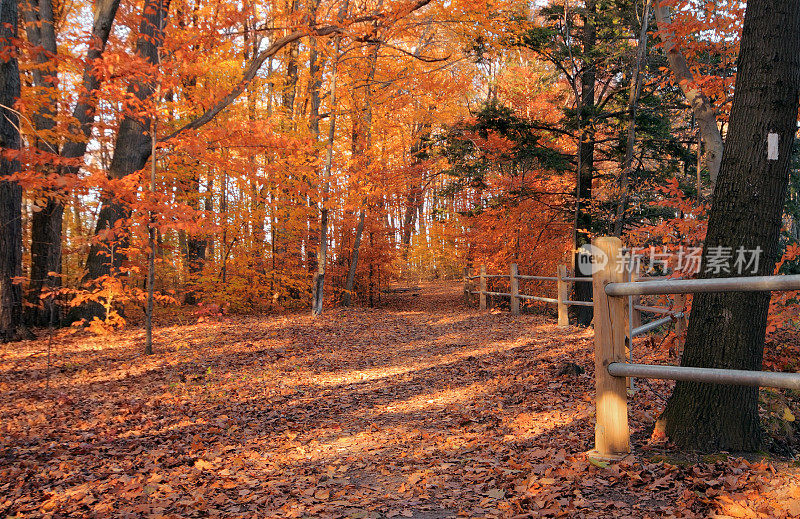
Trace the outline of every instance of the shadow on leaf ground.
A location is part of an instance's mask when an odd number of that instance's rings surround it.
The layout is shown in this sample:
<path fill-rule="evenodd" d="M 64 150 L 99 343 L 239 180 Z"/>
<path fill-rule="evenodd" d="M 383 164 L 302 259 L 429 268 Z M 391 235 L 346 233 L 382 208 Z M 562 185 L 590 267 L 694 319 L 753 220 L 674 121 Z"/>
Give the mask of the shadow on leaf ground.
<path fill-rule="evenodd" d="M 463 307 L 458 285 L 425 286 L 419 296 L 391 295 L 382 309 L 331 310 L 316 320 L 306 315 L 230 318 L 202 324 L 159 328 L 156 356 L 141 357 L 142 332 L 134 329 L 109 337 L 59 337 L 55 343 L 48 391 L 42 342 L 7 345 L 0 363 L 0 515 L 31 517 L 319 517 L 323 518 L 572 517 L 707 517 L 714 512 L 735 517 L 789 517 L 800 511 L 798 479 L 789 468 L 725 457 L 698 464 L 673 463 L 659 451 L 648 452 L 647 434 L 669 388 L 663 383 L 643 383 L 629 406 L 637 454 L 608 468 L 585 457 L 593 442 L 592 336 L 589 330 L 561 331 L 545 316 L 482 313 Z M 587 370 L 583 375 L 556 376 L 563 361 L 576 362 Z M 636 352 L 647 361 L 665 360 L 658 350 Z"/>

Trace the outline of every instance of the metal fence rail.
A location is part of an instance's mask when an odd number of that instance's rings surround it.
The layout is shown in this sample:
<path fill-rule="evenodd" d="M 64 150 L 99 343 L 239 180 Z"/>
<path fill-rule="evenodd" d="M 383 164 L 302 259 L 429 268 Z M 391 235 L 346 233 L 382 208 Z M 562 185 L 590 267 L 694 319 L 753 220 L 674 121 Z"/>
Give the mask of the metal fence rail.
<path fill-rule="evenodd" d="M 518 278 L 516 279 L 529 280 L 552 281 L 558 281 L 558 278 L 554 276 L 546 276 L 524 275 L 518 275 L 514 277 Z"/>
<path fill-rule="evenodd" d="M 554 303 L 558 304 L 558 299 L 530 295 L 520 294 L 519 297 L 523 299 L 532 300 L 541 302 Z"/>
<path fill-rule="evenodd" d="M 557 305 L 558 321 L 558 327 L 568 327 L 568 306 L 583 306 L 590 307 L 595 304 L 591 301 L 577 301 L 569 300 L 569 283 L 572 279 L 582 282 L 591 282 L 591 278 L 572 278 L 567 276 L 567 270 L 565 265 L 558 266 L 556 276 L 531 275 L 522 275 L 518 273 L 517 265 L 512 263 L 508 275 L 502 274 L 487 274 L 485 265 L 480 266 L 480 275 L 470 275 L 466 268 L 464 272 L 464 295 L 468 298 L 472 295 L 478 295 L 480 309 L 485 310 L 488 304 L 487 296 L 510 298 L 512 315 L 519 315 L 520 309 L 520 302 L 526 300 Z M 556 281 L 557 298 L 530 295 L 520 293 L 519 280 L 542 281 Z M 488 289 L 489 279 L 509 279 L 510 292 L 496 292 Z M 479 290 L 475 290 L 472 283 L 475 279 L 479 280 Z"/>
<path fill-rule="evenodd" d="M 605 287 L 605 293 L 610 296 L 647 295 L 658 295 L 719 292 L 734 291 L 742 292 L 763 291 L 784 291 L 800 289 L 800 275 L 786 275 L 782 276 L 764 276 L 723 278 L 688 280 L 676 280 L 608 283 Z"/>
<path fill-rule="evenodd" d="M 612 376 L 621 377 L 631 377 L 724 384 L 734 385 L 757 386 L 800 390 L 800 373 L 790 373 L 768 372 L 728 369 L 638 364 L 618 363 L 608 364 L 608 371 Z"/>
<path fill-rule="evenodd" d="M 557 304 L 559 326 L 568 326 L 567 311 L 568 306 L 591 306 L 595 308 L 595 359 L 596 407 L 595 448 L 600 455 L 612 457 L 630 452 L 630 432 L 628 426 L 626 377 L 632 377 L 784 388 L 800 390 L 800 373 L 781 373 L 715 368 L 651 365 L 625 362 L 631 338 L 646 333 L 671 322 L 676 322 L 676 335 L 686 324 L 683 310 L 684 294 L 738 291 L 754 292 L 800 290 L 800 275 L 739 277 L 690 280 L 664 276 L 627 281 L 620 265 L 621 242 L 618 238 L 602 237 L 592 241 L 596 251 L 601 251 L 607 261 L 596 261 L 595 265 L 603 265 L 589 278 L 568 276 L 566 266 L 559 266 L 555 277 L 519 275 L 516 264 L 512 264 L 508 275 L 487 274 L 483 265 L 479 276 L 469 276 L 465 269 L 465 295 L 479 294 L 481 309 L 486 309 L 487 295 L 511 298 L 512 313 L 517 316 L 521 299 Z M 550 298 L 519 293 L 519 280 L 557 281 L 557 298 Z M 637 304 L 633 296 L 675 294 L 674 310 Z M 593 282 L 594 301 L 569 301 L 568 283 Z M 509 278 L 510 293 L 489 291 L 486 283 L 489 278 Z M 666 315 L 644 325 L 635 326 L 632 316 L 639 311 Z M 474 292 L 470 282 L 474 279 L 480 279 L 480 290 Z M 628 279 L 638 279 L 631 272 Z"/>
<path fill-rule="evenodd" d="M 566 265 L 560 265 L 557 270 L 557 276 L 529 275 L 518 274 L 517 264 L 511 264 L 509 274 L 487 274 L 485 265 L 480 267 L 480 274 L 470 276 L 466 268 L 464 274 L 465 285 L 464 290 L 465 296 L 478 295 L 481 309 L 486 309 L 489 302 L 487 296 L 510 298 L 512 315 L 518 315 L 520 302 L 525 300 L 541 302 L 557 305 L 559 327 L 565 327 L 569 325 L 567 309 L 571 306 L 594 307 L 595 303 L 591 301 L 578 301 L 569 299 L 569 284 L 581 282 L 592 283 L 593 277 L 584 277 L 568 276 Z M 519 280 L 544 281 L 556 281 L 557 298 L 529 295 L 520 293 L 519 286 Z M 644 311 L 666 314 L 676 313 L 666 308 L 649 307 L 638 305 L 634 307 L 631 299 L 629 311 L 637 317 L 631 317 L 631 323 L 640 322 L 639 312 Z M 501 292 L 488 290 L 489 279 L 509 279 L 510 292 Z M 474 290 L 471 281 L 475 279 L 479 280 L 480 286 L 479 290 Z M 661 320 L 660 325 L 668 322 Z M 648 331 L 658 326 L 651 326 Z M 647 278 L 651 279 L 663 279 L 661 278 Z"/>
<path fill-rule="evenodd" d="M 631 337 L 635 337 L 639 335 L 643 334 L 656 329 L 666 324 L 676 321 L 684 316 L 682 312 L 678 312 L 666 317 L 652 321 L 644 325 L 631 329 L 630 333 Z"/>
<path fill-rule="evenodd" d="M 511 295 L 510 293 L 506 293 L 489 291 L 486 291 L 482 293 L 485 293 L 486 295 L 499 296 L 510 297 Z"/>
<path fill-rule="evenodd" d="M 565 303 L 563 304 L 570 306 L 582 306 L 593 307 L 594 303 L 591 301 L 578 301 L 566 300 L 562 302 Z"/>
<path fill-rule="evenodd" d="M 653 307 L 641 305 L 634 305 L 634 309 L 643 312 L 661 314 L 668 314 L 675 313 L 674 311 L 666 308 L 658 307 Z"/>
<path fill-rule="evenodd" d="M 715 368 L 637 364 L 624 362 L 627 344 L 626 327 L 630 327 L 630 336 L 635 336 L 682 317 L 682 312 L 670 312 L 668 316 L 635 328 L 626 322 L 625 303 L 633 296 L 745 291 L 760 291 L 800 290 L 800 275 L 737 277 L 691 280 L 668 279 L 663 281 L 625 282 L 620 265 L 621 240 L 611 237 L 601 237 L 592 241 L 596 251 L 603 256 L 595 259 L 595 265 L 607 260 L 593 275 L 593 285 L 595 297 L 595 356 L 596 409 L 595 448 L 600 455 L 612 457 L 630 452 L 630 432 L 628 426 L 626 377 L 650 378 L 713 383 L 800 389 L 800 373 L 781 373 Z M 640 310 L 655 311 L 659 309 L 639 306 Z"/>

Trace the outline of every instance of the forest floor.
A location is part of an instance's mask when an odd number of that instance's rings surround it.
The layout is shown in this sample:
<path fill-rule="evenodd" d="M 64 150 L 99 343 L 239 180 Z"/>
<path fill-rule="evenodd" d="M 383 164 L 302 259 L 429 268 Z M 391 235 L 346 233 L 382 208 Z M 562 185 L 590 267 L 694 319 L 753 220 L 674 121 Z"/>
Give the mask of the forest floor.
<path fill-rule="evenodd" d="M 157 327 L 154 356 L 142 356 L 144 333 L 135 328 L 109 336 L 59 335 L 54 340 L 48 369 L 47 339 L 4 345 L 0 360 L 0 517 L 318 517 L 322 518 L 575 517 L 792 517 L 800 516 L 800 475 L 790 459 L 684 455 L 649 440 L 649 432 L 669 393 L 668 382 L 641 381 L 630 402 L 634 455 L 609 466 L 585 455 L 593 443 L 592 332 L 580 329 L 558 330 L 551 316 L 527 314 L 513 319 L 506 311 L 482 312 L 464 307 L 459 285 L 424 285 L 420 293 L 387 294 L 380 309 L 335 309 L 316 319 L 304 314 L 258 317 L 225 317 L 202 323 Z M 646 339 L 636 345 L 638 359 L 674 363 L 665 349 Z M 559 374 L 565 361 L 575 362 L 587 372 Z"/>

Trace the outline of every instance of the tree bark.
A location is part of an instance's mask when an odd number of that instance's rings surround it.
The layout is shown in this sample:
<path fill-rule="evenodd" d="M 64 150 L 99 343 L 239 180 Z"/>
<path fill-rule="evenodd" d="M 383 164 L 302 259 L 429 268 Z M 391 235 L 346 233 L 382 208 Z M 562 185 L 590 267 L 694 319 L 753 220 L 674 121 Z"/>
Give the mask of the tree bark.
<path fill-rule="evenodd" d="M 596 21 L 597 11 L 596 0 L 587 0 L 585 13 L 583 17 L 583 28 L 582 39 L 584 62 L 581 77 L 581 96 L 579 109 L 580 139 L 578 150 L 578 161 L 579 167 L 576 191 L 576 214 L 574 244 L 576 249 L 590 242 L 590 233 L 592 229 L 592 183 L 594 171 L 595 134 L 594 126 L 596 67 L 592 57 L 597 41 Z M 592 307 L 583 306 L 572 306 L 572 312 L 576 323 L 583 326 L 590 326 L 593 316 Z M 592 288 L 590 283 L 574 283 L 575 301 L 592 301 Z M 590 273 L 582 273 L 576 267 L 575 272 L 576 276 L 590 275 Z M 580 264 L 576 260 L 575 265 Z"/>
<path fill-rule="evenodd" d="M 365 210 L 362 209 L 359 216 L 352 253 L 350 266 L 348 271 L 342 305 L 348 308 L 351 304 L 352 296 L 354 288 L 354 281 L 358 263 L 360 247 L 363 234 L 365 219 Z"/>
<path fill-rule="evenodd" d="M 318 50 L 318 42 L 317 38 L 311 38 L 309 52 L 309 78 L 308 82 L 309 114 L 309 130 L 315 143 L 319 142 L 320 129 L 319 125 L 320 117 L 319 113 L 321 100 L 320 94 L 321 84 L 321 59 Z M 308 263 L 309 272 L 312 276 L 312 307 L 315 308 L 316 294 L 318 287 L 316 282 L 318 271 L 319 235 L 314 230 L 318 219 L 314 216 L 309 216 Z M 316 15 L 320 0 L 312 0 L 310 8 L 310 22 L 313 26 L 316 22 Z M 309 196 L 309 207 L 316 207 L 316 202 Z M 320 189 L 320 198 L 324 198 L 325 186 Z"/>
<path fill-rule="evenodd" d="M 320 227 L 319 250 L 317 264 L 317 272 L 314 277 L 313 284 L 313 291 L 312 314 L 317 316 L 322 314 L 324 302 L 324 287 L 327 261 L 328 221 L 329 214 L 327 206 L 328 202 L 329 184 L 333 160 L 333 148 L 336 128 L 337 102 L 337 74 L 339 62 L 341 58 L 341 34 L 335 36 L 334 53 L 331 75 L 330 102 L 330 111 L 326 157 L 322 178 L 322 193 Z M 339 15 L 340 21 L 346 14 L 349 2 L 345 1 L 342 6 Z"/>
<path fill-rule="evenodd" d="M 45 140 L 39 136 L 54 129 L 57 112 L 57 103 L 55 97 L 57 72 L 54 62 L 57 52 L 52 1 L 48 0 L 40 0 L 37 5 L 31 0 L 20 2 L 25 22 L 25 29 L 29 43 L 36 49 L 34 59 L 38 66 L 32 72 L 34 86 L 49 94 L 41 107 L 32 117 L 35 133 L 32 144 L 39 151 L 55 155 L 59 153 L 58 144 L 52 140 Z M 61 273 L 61 231 L 63 216 L 63 204 L 59 198 L 47 196 L 43 206 L 38 207 L 32 215 L 31 240 L 31 261 L 30 280 L 27 300 L 30 305 L 25 311 L 25 320 L 30 325 L 46 325 L 48 318 L 55 315 L 55 306 L 52 299 L 42 306 L 40 297 L 43 285 L 53 288 L 60 286 L 60 277 L 50 276 L 50 272 Z M 45 164 L 37 164 L 36 169 L 43 178 L 52 173 L 54 168 Z"/>
<path fill-rule="evenodd" d="M 695 82 L 691 71 L 684 56 L 678 47 L 675 34 L 669 26 L 672 22 L 669 7 L 656 0 L 654 8 L 659 31 L 671 69 L 681 90 L 692 109 L 699 126 L 702 140 L 705 147 L 705 162 L 711 178 L 712 188 L 716 183 L 720 168 L 723 152 L 723 139 L 717 123 L 716 114 L 710 100 L 702 91 Z"/>
<path fill-rule="evenodd" d="M 15 278 L 21 275 L 22 247 L 21 203 L 22 191 L 20 184 L 5 178 L 19 172 L 20 163 L 0 157 L 0 342 L 15 340 L 22 321 L 22 296 L 21 285 L 15 282 Z M 20 96 L 20 78 L 15 46 L 13 40 L 17 38 L 18 14 L 16 0 L 0 0 L 0 43 L 7 60 L 0 60 L 0 133 L 0 145 L 2 149 L 15 150 L 20 148 L 19 117 L 12 108 Z"/>
<path fill-rule="evenodd" d="M 45 205 L 33 214 L 31 225 L 31 268 L 27 299 L 30 304 L 26 319 L 31 325 L 45 325 L 59 314 L 52 300 L 40 306 L 41 291 L 45 286 L 51 289 L 61 286 L 61 277 L 50 273 L 62 273 L 62 248 L 61 244 L 65 193 L 54 193 L 45 199 Z M 90 47 L 87 52 L 82 83 L 82 94 L 75 106 L 72 114 L 79 124 L 71 129 L 71 135 L 60 151 L 56 144 L 35 138 L 34 146 L 41 151 L 59 154 L 64 158 L 77 159 L 84 155 L 93 124 L 95 112 L 95 95 L 100 82 L 93 70 L 96 60 L 102 55 L 119 5 L 119 0 L 103 0 L 95 3 L 95 16 Z M 36 61 L 42 66 L 33 71 L 34 84 L 40 88 L 55 91 L 57 72 L 54 62 L 57 53 L 52 0 L 40 0 L 38 4 L 30 0 L 22 2 L 28 39 L 32 45 L 41 49 L 36 55 Z M 36 131 L 51 130 L 55 126 L 54 100 L 32 116 Z M 74 165 L 60 167 L 58 173 L 63 176 L 77 175 L 79 167 Z M 47 174 L 51 168 L 44 167 L 42 173 Z"/>
<path fill-rule="evenodd" d="M 370 47 L 368 66 L 368 71 L 365 78 L 364 86 L 354 92 L 354 105 L 357 106 L 359 94 L 358 90 L 363 90 L 363 106 L 353 116 L 352 151 L 356 166 L 362 174 L 369 165 L 369 154 L 372 144 L 372 84 L 374 80 L 377 66 L 377 60 L 380 47 L 380 43 L 372 43 Z M 366 210 L 362 207 L 359 216 L 350 264 L 343 297 L 343 306 L 350 306 L 354 287 L 354 282 L 358 264 L 360 247 L 363 235 L 366 214 Z M 377 24 L 374 24 L 373 29 L 372 39 L 377 39 Z M 378 10 L 382 5 L 382 1 L 378 2 Z M 365 200 L 361 202 L 368 206 L 368 201 Z"/>
<path fill-rule="evenodd" d="M 293 127 L 294 115 L 294 107 L 299 76 L 298 69 L 299 45 L 299 39 L 288 45 L 286 68 L 286 76 L 282 96 L 282 103 L 285 113 L 287 119 Z M 299 0 L 292 0 L 289 13 L 290 17 L 296 13 L 299 8 Z"/>
<path fill-rule="evenodd" d="M 797 126 L 798 100 L 800 96 L 800 2 L 796 0 L 749 0 L 747 6 L 737 66 L 738 71 L 727 139 L 713 200 L 703 255 L 705 267 L 715 247 L 731 247 L 735 255 L 738 248 L 763 251 L 756 272 L 703 273 L 701 277 L 711 277 L 772 274 L 779 254 L 778 240 L 783 206 L 789 177 L 790 158 Z M 681 447 L 706 450 L 752 451 L 759 448 L 761 437 L 758 409 L 758 388 L 678 382 L 662 417 L 665 433 Z M 680 365 L 751 370 L 761 370 L 770 293 L 729 293 L 695 295 L 686 344 Z M 779 135 L 778 155 L 774 160 L 768 158 L 767 137 L 770 132 Z"/>
<path fill-rule="evenodd" d="M 90 249 L 86 264 L 87 270 L 86 280 L 90 281 L 117 271 L 126 257 L 124 250 L 128 244 L 127 231 L 119 225 L 130 216 L 130 208 L 112 193 L 103 193 L 101 208 L 98 217 L 95 232 L 96 237 Z M 121 179 L 144 168 L 151 152 L 150 123 L 149 118 L 140 118 L 126 115 L 120 124 L 115 144 L 113 156 L 108 175 L 113 179 Z M 143 11 L 135 52 L 151 66 L 157 63 L 158 53 L 163 42 L 163 30 L 171 0 L 146 0 Z M 134 82 L 127 91 L 143 104 L 155 94 L 155 83 L 151 80 L 139 80 Z M 105 231 L 112 231 L 110 240 L 101 240 L 96 236 Z M 112 255 L 111 248 L 116 248 Z"/>
<path fill-rule="evenodd" d="M 621 236 L 624 220 L 625 209 L 627 205 L 629 190 L 629 179 L 631 175 L 634 155 L 636 131 L 636 116 L 638 100 L 640 95 L 642 71 L 645 61 L 647 46 L 647 36 L 651 4 L 651 0 L 645 0 L 644 5 L 633 73 L 631 75 L 630 87 L 627 111 L 626 131 L 627 135 L 626 152 L 623 165 L 618 184 L 620 194 L 617 204 L 613 232 L 614 236 Z"/>

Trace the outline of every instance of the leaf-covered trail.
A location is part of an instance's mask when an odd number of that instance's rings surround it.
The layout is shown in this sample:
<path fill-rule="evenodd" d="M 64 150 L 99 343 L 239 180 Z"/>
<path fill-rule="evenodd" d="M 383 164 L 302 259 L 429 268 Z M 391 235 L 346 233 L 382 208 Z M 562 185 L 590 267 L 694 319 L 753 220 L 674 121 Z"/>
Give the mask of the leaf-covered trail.
<path fill-rule="evenodd" d="M 71 517 L 401 517 L 706 517 L 715 512 L 735 517 L 779 517 L 800 514 L 798 478 L 787 469 L 721 457 L 692 465 L 663 461 L 669 457 L 647 448 L 647 431 L 669 391 L 662 383 L 643 383 L 632 399 L 631 417 L 637 454 L 611 467 L 596 466 L 584 454 L 592 445 L 592 334 L 585 330 L 558 331 L 551 316 L 482 313 L 462 306 L 459 285 L 424 286 L 421 294 L 390 294 L 383 309 L 331 310 L 318 319 L 307 316 L 224 318 L 216 322 L 158 328 L 155 356 L 141 357 L 143 331 L 134 330 L 110 337 L 61 337 L 54 341 L 48 390 L 46 340 L 5 346 L 0 362 L 0 515 Z M 567 359 L 587 368 L 585 375 L 557 374 Z M 657 350 L 641 346 L 640 358 L 658 359 Z"/>

